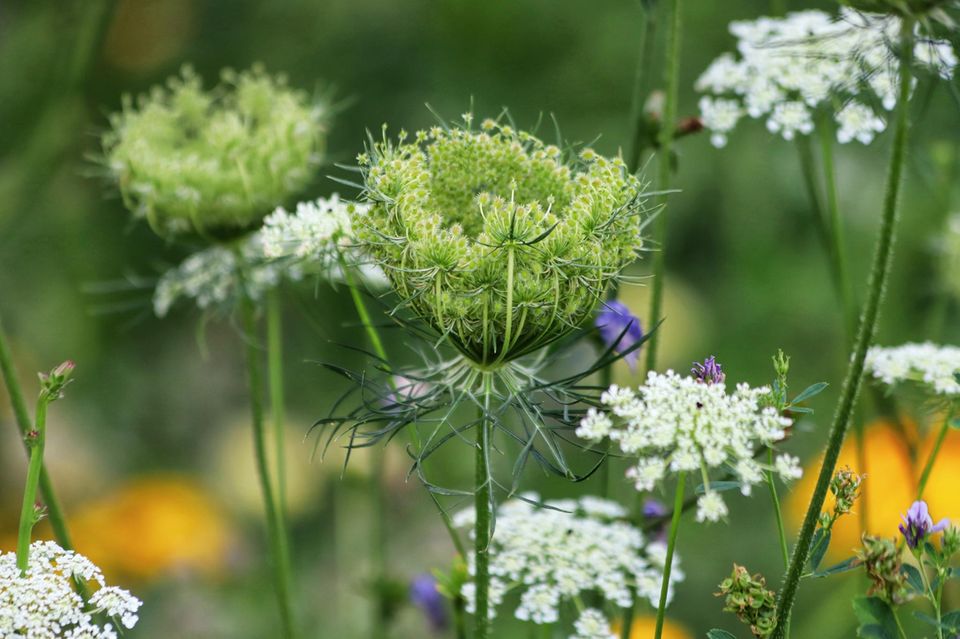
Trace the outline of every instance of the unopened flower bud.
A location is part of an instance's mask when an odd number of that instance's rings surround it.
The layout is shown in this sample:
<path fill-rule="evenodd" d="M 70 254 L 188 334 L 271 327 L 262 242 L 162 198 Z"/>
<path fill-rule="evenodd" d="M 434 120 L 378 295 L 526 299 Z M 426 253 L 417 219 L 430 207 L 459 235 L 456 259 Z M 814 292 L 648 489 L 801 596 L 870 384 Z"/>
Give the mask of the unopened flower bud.
<path fill-rule="evenodd" d="M 759 574 L 751 575 L 745 567 L 734 564 L 732 575 L 722 581 L 717 596 L 724 596 L 724 611 L 733 613 L 744 623 L 749 625 L 754 637 L 764 639 L 771 634 L 776 624 L 776 596 L 774 592 L 766 588 L 765 578 Z"/>
<path fill-rule="evenodd" d="M 67 360 L 56 367 L 47 374 L 40 373 L 39 377 L 41 384 L 41 394 L 46 397 L 51 401 L 61 398 L 63 389 L 70 381 L 75 365 L 71 360 Z"/>
<path fill-rule="evenodd" d="M 891 539 L 876 537 L 864 534 L 862 538 L 862 549 L 858 551 L 858 556 L 865 568 L 872 585 L 867 594 L 879 597 L 891 605 L 903 603 L 906 598 L 906 575 L 902 570 L 901 550 Z"/>

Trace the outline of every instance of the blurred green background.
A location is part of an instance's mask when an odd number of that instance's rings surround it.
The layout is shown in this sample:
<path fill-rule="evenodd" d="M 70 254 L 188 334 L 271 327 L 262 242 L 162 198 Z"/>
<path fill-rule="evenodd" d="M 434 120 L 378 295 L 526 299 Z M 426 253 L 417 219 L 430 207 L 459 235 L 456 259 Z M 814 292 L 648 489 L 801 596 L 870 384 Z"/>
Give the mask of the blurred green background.
<path fill-rule="evenodd" d="M 205 322 L 188 306 L 160 322 L 150 311 L 151 284 L 190 248 L 164 242 L 129 217 L 93 161 L 109 113 L 119 108 L 122 94 L 141 92 L 190 62 L 211 84 L 222 67 L 244 68 L 257 61 L 289 76 L 292 85 L 320 91 L 333 87 L 345 103 L 332 128 L 327 161 L 305 198 L 339 190 L 326 174 L 345 175 L 333 163 L 353 161 L 366 133 L 385 122 L 412 130 L 433 124 L 425 103 L 451 118 L 470 108 L 485 117 L 508 105 L 519 125 L 534 123 L 540 114 L 554 113 L 568 139 L 589 141 L 609 155 L 625 146 L 641 19 L 639 3 L 629 0 L 516 0 L 484 3 L 455 0 L 196 1 L 192 0 L 3 1 L 0 11 L 0 308 L 28 394 L 36 390 L 34 374 L 70 357 L 78 363 L 75 382 L 51 414 L 49 468 L 78 530 L 78 546 L 146 601 L 135 637 L 269 638 L 275 618 L 246 419 L 245 386 L 237 328 L 228 317 Z M 712 148 L 705 134 L 685 138 L 678 145 L 677 193 L 669 199 L 668 279 L 661 365 L 681 370 L 714 353 L 732 380 L 765 383 L 772 375 L 769 357 L 780 347 L 791 355 L 794 389 L 822 380 L 832 383 L 786 447 L 813 462 L 822 444 L 846 357 L 838 310 L 802 183 L 795 146 L 767 134 L 760 123 L 743 122 L 722 151 Z M 315 362 L 361 363 L 339 344 L 363 344 L 345 291 L 309 283 L 284 290 L 294 547 L 300 610 L 311 637 L 363 637 L 369 625 L 370 504 L 364 495 L 369 462 L 361 452 L 341 478 L 339 456 L 311 460 L 313 419 L 324 416 L 344 385 Z M 943 306 L 936 242 L 949 213 L 960 208 L 957 190 L 958 104 L 947 90 L 920 83 L 899 243 L 879 341 L 958 340 L 957 304 Z M 769 503 L 760 493 L 751 499 L 731 496 L 728 524 L 683 526 L 679 550 L 687 576 L 668 615 L 697 637 L 717 624 L 746 636 L 712 594 L 735 560 L 765 574 L 775 588 L 782 570 Z M 406 474 L 409 463 L 401 445 L 390 445 L 386 468 L 390 571 L 399 582 L 449 563 L 454 552 L 423 488 Z M 852 144 L 836 150 L 853 283 L 862 291 L 880 208 L 888 134 L 867 148 Z M 754 18 L 771 10 L 760 0 L 684 3 L 680 114 L 695 116 L 697 97 L 691 85 L 710 60 L 733 47 L 728 21 Z M 865 584 L 853 577 L 804 583 L 793 633 L 799 638 L 852 636 L 851 595 Z M 894 513 L 906 510 L 913 455 L 931 410 L 909 399 L 900 405 L 921 427 L 917 437 L 899 441 L 878 429 L 870 470 L 885 487 L 875 498 Z M 0 397 L 0 540 L 10 549 L 25 465 L 4 393 Z M 531 471 L 527 486 L 551 497 L 598 491 L 595 481 L 575 485 Z M 960 515 L 952 474 L 943 476 L 931 503 L 937 517 Z M 469 479 L 469 451 L 463 447 L 435 469 L 439 483 Z M 427 637 L 427 624 L 416 609 L 399 611 L 394 637 Z M 623 299 L 645 316 L 647 288 L 632 287 Z M 960 467 L 960 442 L 949 442 L 943 472 Z M 511 625 L 506 607 L 497 637 L 528 636 Z M 410 358 L 399 334 L 390 340 L 396 356 Z M 789 9 L 832 6 L 789 0 Z M 617 481 L 623 501 L 635 499 L 629 486 Z M 592 354 L 584 344 L 572 356 L 585 362 Z M 872 405 L 865 401 L 860 420 L 871 421 Z M 623 368 L 617 379 L 636 383 Z M 876 526 L 894 535 L 888 520 Z"/>

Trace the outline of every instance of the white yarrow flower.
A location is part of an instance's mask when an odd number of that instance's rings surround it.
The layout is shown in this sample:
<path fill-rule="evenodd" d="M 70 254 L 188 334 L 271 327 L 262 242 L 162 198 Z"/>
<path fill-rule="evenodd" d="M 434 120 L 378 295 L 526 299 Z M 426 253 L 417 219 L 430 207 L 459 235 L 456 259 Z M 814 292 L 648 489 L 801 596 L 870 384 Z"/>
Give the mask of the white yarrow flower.
<path fill-rule="evenodd" d="M 960 347 L 939 345 L 929 342 L 923 343 L 910 343 L 895 347 L 872 347 L 868 352 L 865 363 L 866 369 L 874 378 L 889 386 L 908 381 L 916 382 L 927 387 L 934 394 L 960 398 Z"/>
<path fill-rule="evenodd" d="M 112 624 L 95 622 L 94 615 L 101 613 L 117 620 L 125 628 L 133 628 L 138 620 L 138 612 L 142 602 L 125 590 L 112 586 L 107 586 L 100 570 L 86 558 L 74 552 L 65 550 L 52 541 L 38 541 L 31 544 L 28 569 L 23 576 L 16 564 L 16 553 L 0 553 L 0 637 L 13 639 L 17 637 L 83 639 L 117 639 L 117 634 Z M 86 605 L 74 588 L 73 578 L 86 582 L 92 582 L 98 587 Z"/>
<path fill-rule="evenodd" d="M 632 590 L 655 606 L 658 602 L 663 573 L 664 544 L 657 542 L 648 542 L 639 530 L 622 520 L 627 513 L 620 504 L 594 497 L 546 502 L 543 507 L 532 504 L 540 499 L 534 494 L 524 494 L 521 499 L 509 500 L 499 507 L 490 552 L 491 617 L 508 591 L 519 590 L 519 606 L 513 611 L 516 618 L 538 624 L 549 624 L 558 621 L 564 604 L 571 605 L 591 594 L 598 594 L 610 604 L 623 608 L 632 605 Z M 598 611 L 583 611 L 575 627 L 576 633 L 571 639 L 607 639 L 611 635 L 607 619 Z M 475 585 L 471 580 L 461 589 L 469 611 L 475 610 Z M 470 524 L 474 516 L 471 508 L 453 517 L 458 525 Z M 683 579 L 682 571 L 675 569 L 671 576 L 671 598 L 673 584 Z M 468 559 L 468 572 L 473 576 L 475 569 L 472 557 Z"/>

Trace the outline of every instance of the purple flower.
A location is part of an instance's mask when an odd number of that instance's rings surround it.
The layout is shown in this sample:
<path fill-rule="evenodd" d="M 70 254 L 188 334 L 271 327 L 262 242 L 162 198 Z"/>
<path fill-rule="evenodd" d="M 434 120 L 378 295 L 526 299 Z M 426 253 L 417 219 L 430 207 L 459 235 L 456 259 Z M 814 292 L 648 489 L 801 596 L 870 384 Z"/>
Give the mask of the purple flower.
<path fill-rule="evenodd" d="M 434 577 L 428 574 L 421 574 L 414 578 L 410 585 L 409 594 L 411 602 L 420 609 L 426 617 L 430 627 L 435 632 L 440 632 L 446 629 L 448 625 L 447 607 L 443 597 L 437 587 L 437 583 Z"/>
<path fill-rule="evenodd" d="M 668 513 L 666 506 L 658 500 L 653 498 L 648 498 L 643 502 L 641 510 L 643 518 L 647 520 L 659 520 L 665 517 Z M 658 541 L 666 541 L 666 522 L 661 521 L 659 525 L 652 531 L 654 538 Z"/>
<path fill-rule="evenodd" d="M 627 350 L 638 342 L 643 339 L 644 335 L 640 320 L 632 314 L 627 306 L 618 300 L 605 301 L 604 307 L 595 319 L 595 325 L 605 346 L 620 352 Z M 639 349 L 635 349 L 623 357 L 632 371 L 635 371 L 639 354 Z"/>
<path fill-rule="evenodd" d="M 926 501 L 914 501 L 906 515 L 902 517 L 904 523 L 898 527 L 905 538 L 907 545 L 912 549 L 916 548 L 928 535 L 945 530 L 949 524 L 947 517 L 934 525 Z"/>
<path fill-rule="evenodd" d="M 714 356 L 710 356 L 705 359 L 703 363 L 695 362 L 691 370 L 691 374 L 700 382 L 710 384 L 719 383 L 723 383 L 725 379 L 725 374 Z"/>

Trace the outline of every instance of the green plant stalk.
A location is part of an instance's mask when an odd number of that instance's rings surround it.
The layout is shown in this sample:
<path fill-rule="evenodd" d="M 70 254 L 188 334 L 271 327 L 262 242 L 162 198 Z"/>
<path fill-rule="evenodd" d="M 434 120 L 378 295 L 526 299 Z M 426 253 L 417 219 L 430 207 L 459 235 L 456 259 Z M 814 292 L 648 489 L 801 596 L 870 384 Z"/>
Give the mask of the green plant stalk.
<path fill-rule="evenodd" d="M 841 308 L 845 332 L 848 344 L 853 344 L 856 319 L 845 252 L 843 221 L 840 213 L 835 166 L 833 156 L 833 129 L 825 118 L 818 127 L 821 137 L 822 162 L 827 196 L 828 227 L 830 243 L 829 251 L 832 263 L 832 273 L 834 280 L 834 286 Z"/>
<path fill-rule="evenodd" d="M 46 416 L 49 399 L 45 392 L 41 392 L 36 408 L 36 422 L 34 431 L 29 438 L 31 450 L 20 518 L 17 546 L 17 567 L 24 575 L 28 568 L 32 530 L 37 521 L 36 506 L 36 499 L 43 463 L 46 429 Z"/>
<path fill-rule="evenodd" d="M 665 75 L 666 91 L 659 140 L 659 147 L 657 190 L 662 193 L 670 189 L 673 143 L 676 126 L 679 85 L 680 43 L 682 21 L 681 10 L 681 0 L 665 0 L 665 13 L 667 17 Z M 653 255 L 653 278 L 648 325 L 653 326 L 660 319 L 664 289 L 667 219 L 662 208 L 665 204 L 665 195 L 661 194 L 658 198 L 659 211 L 655 221 L 654 238 L 657 248 Z M 655 370 L 658 346 L 661 331 L 654 331 L 647 345 L 645 371 Z"/>
<path fill-rule="evenodd" d="M 25 438 L 33 427 L 27 411 L 22 391 L 19 384 L 4 330 L 0 320 L 0 370 L 9 396 L 12 409 L 20 431 L 21 438 Z M 39 489 L 54 536 L 58 544 L 65 549 L 73 550 L 72 541 L 63 511 L 45 467 L 41 465 L 39 480 Z M 27 453 L 30 454 L 30 448 L 26 447 Z"/>
<path fill-rule="evenodd" d="M 621 639 L 630 639 L 632 633 L 632 629 L 637 601 L 637 597 L 635 591 L 632 594 L 632 603 L 628 608 L 624 610 L 620 634 Z"/>
<path fill-rule="evenodd" d="M 782 513 L 774 476 L 772 471 L 766 471 L 765 475 L 769 489 L 774 512 L 781 552 L 784 564 L 784 569 L 788 569 L 790 558 L 788 545 Z M 768 465 L 772 466 L 774 462 L 772 449 L 768 447 Z M 790 637 L 790 622 L 788 619 L 786 630 L 786 637 Z"/>
<path fill-rule="evenodd" d="M 246 283 L 241 283 L 240 308 L 248 381 L 256 466 L 264 504 L 269 547 L 273 566 L 273 577 L 281 623 L 281 638 L 293 639 L 296 635 L 290 590 L 291 572 L 285 523 L 276 501 L 276 495 L 272 482 L 266 446 L 266 436 L 262 400 L 263 384 L 258 350 L 253 340 L 257 330 L 254 305 L 246 291 Z"/>
<path fill-rule="evenodd" d="M 653 64 L 655 53 L 657 23 L 655 10 L 652 6 L 643 10 L 643 27 L 636 66 L 630 114 L 631 128 L 627 161 L 628 172 L 635 173 L 639 170 L 642 149 L 641 138 L 646 127 L 647 119 L 644 111 L 645 101 L 650 92 L 650 80 L 653 74 Z"/>
<path fill-rule="evenodd" d="M 663 576 L 656 620 L 655 639 L 661 639 L 663 630 L 672 565 L 683 507 L 685 482 L 686 476 L 685 472 L 679 472 L 675 496 L 673 513 L 669 533 L 667 551 L 665 559 Z"/>
<path fill-rule="evenodd" d="M 918 484 L 917 500 L 921 500 L 927 483 L 934 467 L 935 463 L 945 439 L 948 434 L 951 427 L 951 422 L 956 411 L 956 406 L 952 404 L 947 413 L 934 445 L 925 464 L 920 478 Z"/>
<path fill-rule="evenodd" d="M 890 608 L 896 625 L 898 630 L 898 633 L 901 639 L 908 639 L 898 615 L 895 607 L 891 606 Z"/>
<path fill-rule="evenodd" d="M 943 632 L 941 622 L 941 612 L 939 599 L 933 589 L 926 571 L 924 563 L 921 549 L 917 548 L 914 552 L 918 565 L 921 580 L 929 600 L 934 608 L 937 624 L 937 639 L 943 639 Z"/>
<path fill-rule="evenodd" d="M 475 594 L 474 639 L 488 639 L 491 635 L 491 625 L 489 615 L 489 548 L 491 539 L 492 509 L 492 489 L 489 471 L 490 430 L 489 414 L 492 391 L 491 382 L 491 372 L 482 372 L 483 407 L 479 411 L 477 427 L 475 462 L 475 545 L 474 549 L 476 590 Z"/>
<path fill-rule="evenodd" d="M 771 639 L 784 639 L 787 621 L 791 612 L 809 551 L 818 516 L 822 508 L 852 414 L 863 375 L 865 358 L 876 332 L 881 305 L 892 262 L 901 181 L 904 165 L 909 123 L 910 69 L 913 46 L 913 20 L 905 19 L 901 28 L 899 97 L 893 145 L 891 155 L 880 230 L 876 244 L 866 300 L 861 317 L 856 344 L 847 371 L 829 435 L 827 446 L 815 489 L 808 507 L 777 604 L 777 623 Z"/>
<path fill-rule="evenodd" d="M 271 413 L 271 423 L 274 433 L 274 437 L 278 508 L 282 513 L 286 513 L 287 505 L 287 474 L 285 432 L 285 405 L 284 390 L 282 306 L 279 288 L 275 287 L 268 292 L 266 302 L 267 352 L 269 393 Z"/>

